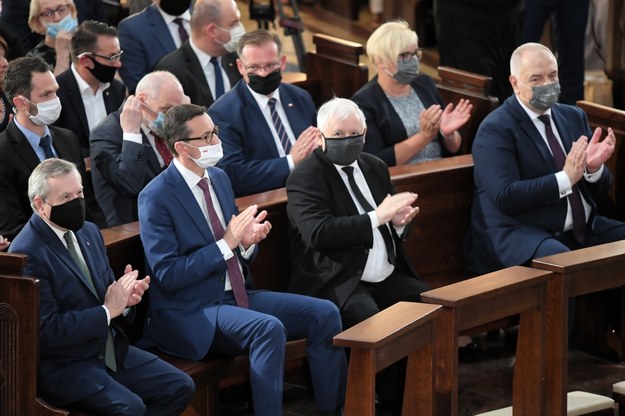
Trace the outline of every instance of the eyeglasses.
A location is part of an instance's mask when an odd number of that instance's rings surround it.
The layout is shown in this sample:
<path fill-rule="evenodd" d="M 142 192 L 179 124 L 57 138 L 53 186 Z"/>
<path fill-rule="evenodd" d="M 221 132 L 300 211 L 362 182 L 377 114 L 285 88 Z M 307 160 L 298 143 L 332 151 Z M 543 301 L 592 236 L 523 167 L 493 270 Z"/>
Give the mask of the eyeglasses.
<path fill-rule="evenodd" d="M 69 5 L 65 4 L 67 5 L 61 5 L 54 9 L 50 9 L 46 10 L 39 14 L 39 17 L 45 18 L 47 19 L 52 18 L 56 13 L 60 16 L 62 16 L 66 14 L 69 9 Z"/>
<path fill-rule="evenodd" d="M 85 55 L 98 57 L 108 61 L 110 63 L 112 63 L 119 62 L 124 51 L 120 50 L 119 52 L 113 55 L 109 56 L 99 54 L 92 52 L 85 52 L 80 55 Z"/>
<path fill-rule="evenodd" d="M 214 136 L 218 136 L 219 132 L 219 128 L 218 126 L 214 126 L 213 130 L 206 133 L 199 137 L 192 137 L 178 140 L 181 141 L 186 142 L 196 140 L 204 140 L 208 146 L 209 145 L 211 144 Z"/>
<path fill-rule="evenodd" d="M 262 71 L 266 73 L 270 73 L 274 71 L 280 66 L 280 62 L 275 62 L 264 66 L 252 65 L 248 66 L 244 64 L 243 65 L 246 70 L 251 73 L 254 74 L 259 72 Z"/>
<path fill-rule="evenodd" d="M 408 52 L 400 53 L 398 56 L 398 60 L 400 60 L 404 63 L 406 63 L 410 61 L 413 57 L 415 57 L 420 60 L 422 57 L 423 52 L 423 48 L 418 48 L 413 52 Z"/>

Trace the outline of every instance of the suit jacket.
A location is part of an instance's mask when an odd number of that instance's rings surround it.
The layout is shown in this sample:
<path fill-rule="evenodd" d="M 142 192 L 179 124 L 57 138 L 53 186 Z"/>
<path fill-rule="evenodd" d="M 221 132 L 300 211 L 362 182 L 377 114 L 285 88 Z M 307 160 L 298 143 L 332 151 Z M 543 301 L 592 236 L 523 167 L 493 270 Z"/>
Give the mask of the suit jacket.
<path fill-rule="evenodd" d="M 121 109 L 112 113 L 93 130 L 90 140 L 91 174 L 95 195 L 106 216 L 107 227 L 137 221 L 137 198 L 141 190 L 155 177 L 162 171 L 158 158 L 154 149 L 146 136 L 142 133 L 143 143 L 139 144 L 123 140 L 123 131 L 120 124 Z"/>
<path fill-rule="evenodd" d="M 352 100 L 358 104 L 366 118 L 367 131 L 364 151 L 375 155 L 385 161 L 388 166 L 396 166 L 394 145 L 399 142 L 404 141 L 408 136 L 406 129 L 398 114 L 377 81 L 377 75 L 353 95 Z M 438 104 L 444 107 L 443 101 L 439 94 L 433 81 L 429 76 L 421 74 L 410 84 L 426 108 L 434 104 Z M 443 139 L 439 132 L 438 139 L 444 152 Z"/>
<path fill-rule="evenodd" d="M 373 233 L 369 215 L 360 214 L 336 168 L 326 157 L 321 149 L 317 149 L 313 154 L 295 167 L 286 184 L 287 196 L 287 211 L 289 222 L 289 237 L 291 270 L 289 291 L 302 294 L 329 299 L 340 308 L 355 289 L 360 281 L 373 241 Z M 377 206 L 389 194 L 395 194 L 387 167 L 383 161 L 372 155 L 362 153 L 357 159 Z M 405 273 L 417 277 L 416 273 L 406 258 L 402 243 L 408 229 L 399 237 L 391 225 L 391 233 L 395 239 L 397 266 Z"/>
<path fill-rule="evenodd" d="M 208 107 L 212 105 L 214 101 L 213 93 L 210 89 L 203 69 L 188 40 L 180 48 L 175 50 L 164 57 L 157 64 L 155 69 L 168 71 L 175 75 L 182 85 L 184 90 L 185 94 L 189 96 L 192 103 L 198 105 Z M 223 56 L 221 60 L 221 65 L 225 70 L 231 86 L 233 86 L 242 78 L 237 68 L 236 63 L 237 56 L 235 52 Z"/>
<path fill-rule="evenodd" d="M 118 25 L 120 46 L 124 53 L 121 57 L 122 65 L 119 72 L 129 92 L 134 93 L 137 84 L 142 77 L 153 70 L 160 59 L 177 48 L 166 23 L 154 3 L 140 12 L 125 18 Z"/>
<path fill-rule="evenodd" d="M 218 165 L 229 175 L 236 197 L 283 187 L 290 172 L 286 157 L 280 157 L 269 126 L 245 82 L 240 82 L 209 108 L 208 112 L 215 124 L 220 127 L 220 137 L 223 148 L 223 157 Z M 296 138 L 308 127 L 315 124 L 316 111 L 310 95 L 301 88 L 284 83 L 279 86 L 280 97 L 290 125 Z"/>
<path fill-rule="evenodd" d="M 28 220 L 32 213 L 32 209 L 27 195 L 28 189 L 28 178 L 40 161 L 30 144 L 16 125 L 14 121 L 11 121 L 4 132 L 0 133 L 0 235 L 12 240 Z M 75 163 L 82 177 L 82 182 L 86 183 L 87 177 L 84 160 L 81 154 L 77 138 L 71 131 L 58 127 L 48 126 L 53 140 L 53 145 L 59 158 Z"/>
<path fill-rule="evenodd" d="M 59 88 L 57 94 L 61 100 L 62 108 L 59 118 L 54 125 L 72 130 L 78 138 L 80 144 L 83 157 L 89 156 L 89 140 L 90 132 L 85 109 L 81 94 L 75 77 L 71 69 L 69 69 L 56 77 Z M 103 91 L 103 97 L 107 115 L 118 109 L 124 101 L 125 95 L 125 85 L 119 81 L 115 79 L 110 84 L 109 88 Z"/>
<path fill-rule="evenodd" d="M 472 149 L 474 164 L 475 195 L 472 208 L 471 223 L 467 244 L 468 265 L 478 273 L 485 273 L 504 267 L 523 264 L 531 259 L 540 243 L 548 237 L 558 236 L 563 230 L 567 211 L 567 198 L 560 198 L 557 181 L 555 175 L 558 171 L 548 146 L 514 95 L 505 100 L 504 104 L 487 116 L 478 130 Z M 557 104 L 551 109 L 552 117 L 563 143 L 566 154 L 570 151 L 573 141 L 578 139 L 581 135 L 592 136 L 586 116 L 579 107 Z M 599 182 L 591 183 L 582 178 L 577 185 L 583 197 L 591 206 L 589 222 L 591 232 L 601 233 L 622 224 L 597 215 L 591 191 L 606 192 L 612 177 L 605 166 Z"/>
<path fill-rule="evenodd" d="M 97 292 L 92 292 L 84 276 L 62 242 L 54 232 L 37 214 L 33 214 L 23 229 L 10 246 L 10 252 L 26 254 L 28 258 L 24 273 L 29 276 L 36 276 L 40 282 L 40 334 L 39 391 L 45 399 L 56 405 L 64 405 L 87 397 L 103 389 L 110 381 L 105 366 L 104 359 L 108 330 L 106 313 L 102 306 L 107 287 L 114 281 L 114 276 L 109 266 L 102 236 L 95 225 L 87 222 L 76 234 L 77 239 Z M 115 333 L 114 342 L 118 368 L 130 369 L 155 359 L 154 355 L 129 346 L 126 338 L 113 319 L 111 326 Z"/>
<path fill-rule="evenodd" d="M 194 196 L 175 165 L 171 163 L 168 168 L 147 185 L 139 195 L 139 216 L 141 240 L 144 246 L 147 261 L 153 277 L 150 288 L 150 318 L 145 332 L 162 351 L 198 361 L 207 354 L 212 343 L 215 331 L 218 307 L 224 295 L 224 287 L 227 266 L 206 219 Z M 228 176 L 222 171 L 213 167 L 208 169 L 208 174 L 224 216 L 227 220 L 238 213 Z M 247 286 L 252 286 L 247 263 L 236 248 L 235 252 L 242 264 Z"/>

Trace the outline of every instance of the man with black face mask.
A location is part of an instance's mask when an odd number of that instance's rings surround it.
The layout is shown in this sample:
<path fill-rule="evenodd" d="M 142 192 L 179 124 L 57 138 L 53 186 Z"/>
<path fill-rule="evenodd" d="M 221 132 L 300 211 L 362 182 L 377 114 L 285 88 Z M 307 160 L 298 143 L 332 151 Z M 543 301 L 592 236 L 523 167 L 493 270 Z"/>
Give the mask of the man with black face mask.
<path fill-rule="evenodd" d="M 152 0 L 152 4 L 140 12 L 123 19 L 118 25 L 121 48 L 125 51 L 121 58 L 122 66 L 119 73 L 130 93 L 134 93 L 137 84 L 142 77 L 153 70 L 161 58 L 180 47 L 190 37 L 190 12 L 191 0 Z"/>
<path fill-rule="evenodd" d="M 474 179 L 476 188 L 466 252 L 468 264 L 477 273 L 482 274 L 505 267 L 527 264 L 534 258 L 625 239 L 625 224 L 599 215 L 593 196 L 607 192 L 612 176 L 605 164 L 615 149 L 615 135 L 610 127 L 602 140 L 601 128 L 591 131 L 585 114 L 578 107 L 557 103 L 560 90 L 557 61 L 552 52 L 544 46 L 536 43 L 526 43 L 515 50 L 510 61 L 510 82 L 515 93 L 484 120 L 477 133 L 472 150 L 475 167 Z"/>
<path fill-rule="evenodd" d="M 419 279 L 404 253 L 402 242 L 409 230 L 409 225 L 420 209 L 412 206 L 418 195 L 409 192 L 395 193 L 386 164 L 375 156 L 361 152 L 366 138 L 366 126 L 364 114 L 354 102 L 340 98 L 335 98 L 320 107 L 317 118 L 318 126 L 324 138 L 324 150 L 319 148 L 293 170 L 286 183 L 291 269 L 289 291 L 330 300 L 339 307 L 344 329 L 349 328 L 399 301 L 419 301 L 420 293 L 429 289 Z M 386 402 L 400 409 L 403 386 L 400 365 L 382 373 L 378 393 Z"/>
<path fill-rule="evenodd" d="M 315 106 L 309 94 L 298 87 L 282 83 L 281 71 L 286 68 L 286 56 L 282 54 L 282 45 L 279 36 L 266 30 L 258 30 L 242 35 L 237 47 L 238 56 L 237 67 L 245 82 L 240 82 L 209 108 L 208 113 L 220 128 L 223 145 L 224 156 L 219 165 L 229 175 L 236 197 L 283 187 L 291 170 L 311 153 L 319 144 L 320 136 L 315 124 Z"/>
<path fill-rule="evenodd" d="M 106 116 L 120 107 L 125 97 L 125 88 L 122 82 L 113 78 L 121 64 L 120 58 L 123 52 L 120 48 L 117 29 L 100 22 L 92 21 L 86 21 L 81 23 L 72 35 L 71 44 L 71 51 L 72 63 L 70 69 L 61 74 L 56 78 L 60 88 L 57 93 L 61 101 L 62 107 L 61 113 L 54 125 L 71 129 L 78 137 L 84 158 L 89 156 L 89 134 Z"/>
<path fill-rule="evenodd" d="M 40 280 L 40 351 L 38 391 L 47 402 L 59 406 L 70 406 L 96 414 L 119 415 L 179 415 L 190 402 L 194 391 L 193 381 L 188 375 L 152 354 L 129 345 L 118 323 L 124 319 L 126 309 L 139 303 L 150 282 L 150 276 L 139 280 L 138 271 L 127 265 L 121 277 L 116 281 L 108 262 L 101 234 L 95 225 L 85 221 L 85 205 L 81 176 L 73 163 L 51 157 L 34 169 L 28 180 L 28 198 L 34 212 L 11 246 L 11 252 L 29 255 L 23 272 Z"/>

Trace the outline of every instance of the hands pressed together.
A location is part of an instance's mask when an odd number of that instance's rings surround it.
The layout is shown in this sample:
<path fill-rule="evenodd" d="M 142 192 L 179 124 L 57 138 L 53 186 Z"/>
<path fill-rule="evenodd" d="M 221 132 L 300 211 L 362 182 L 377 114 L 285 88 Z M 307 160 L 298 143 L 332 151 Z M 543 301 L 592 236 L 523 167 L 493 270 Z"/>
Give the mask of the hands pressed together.
<path fill-rule="evenodd" d="M 420 113 L 420 131 L 431 139 L 435 138 L 439 131 L 446 137 L 451 135 L 464 125 L 470 119 L 472 108 L 472 104 L 466 99 L 461 99 L 455 107 L 451 102 L 443 109 L 437 104 L 432 105 Z"/>
<path fill-rule="evenodd" d="M 407 192 L 402 192 L 392 195 L 387 195 L 380 205 L 375 210 L 376 214 L 381 225 L 389 222 L 390 220 L 394 226 L 399 227 L 409 224 L 412 220 L 419 212 L 419 207 L 411 207 L 418 197 L 417 193 Z"/>
<path fill-rule="evenodd" d="M 232 217 L 224 233 L 223 238 L 231 249 L 233 249 L 240 245 L 247 249 L 252 245 L 260 242 L 268 235 L 272 227 L 268 221 L 264 221 L 268 212 L 264 210 L 258 213 L 258 205 L 251 205 L 238 215 Z"/>
<path fill-rule="evenodd" d="M 104 302 L 104 306 L 106 306 L 112 319 L 122 314 L 124 310 L 128 307 L 134 306 L 140 302 L 144 293 L 148 289 L 151 277 L 147 276 L 142 280 L 138 280 L 138 271 L 132 269 L 131 265 L 127 265 L 124 271 L 124 275 L 110 285 L 107 289 Z"/>

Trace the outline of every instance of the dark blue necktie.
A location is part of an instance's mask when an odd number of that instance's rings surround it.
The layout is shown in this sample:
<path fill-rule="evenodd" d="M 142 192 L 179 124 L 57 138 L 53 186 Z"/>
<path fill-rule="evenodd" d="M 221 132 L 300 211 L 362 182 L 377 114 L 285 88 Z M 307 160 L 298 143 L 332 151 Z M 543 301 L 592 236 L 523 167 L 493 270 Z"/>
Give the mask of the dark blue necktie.
<path fill-rule="evenodd" d="M 222 72 L 217 57 L 211 57 L 210 61 L 214 68 L 215 84 L 215 93 L 214 100 L 217 100 L 220 96 L 224 94 L 224 82 Z"/>
<path fill-rule="evenodd" d="M 45 157 L 46 159 L 50 158 L 54 158 L 55 156 L 52 150 L 51 141 L 51 137 L 48 135 L 44 135 L 40 140 L 39 146 L 43 148 Z"/>
<path fill-rule="evenodd" d="M 281 120 L 279 113 L 277 111 L 276 106 L 277 102 L 276 98 L 270 98 L 268 103 L 270 110 L 271 117 L 279 139 L 282 146 L 286 155 L 290 154 L 291 147 L 291 143 L 288 137 L 288 135 Z"/>

